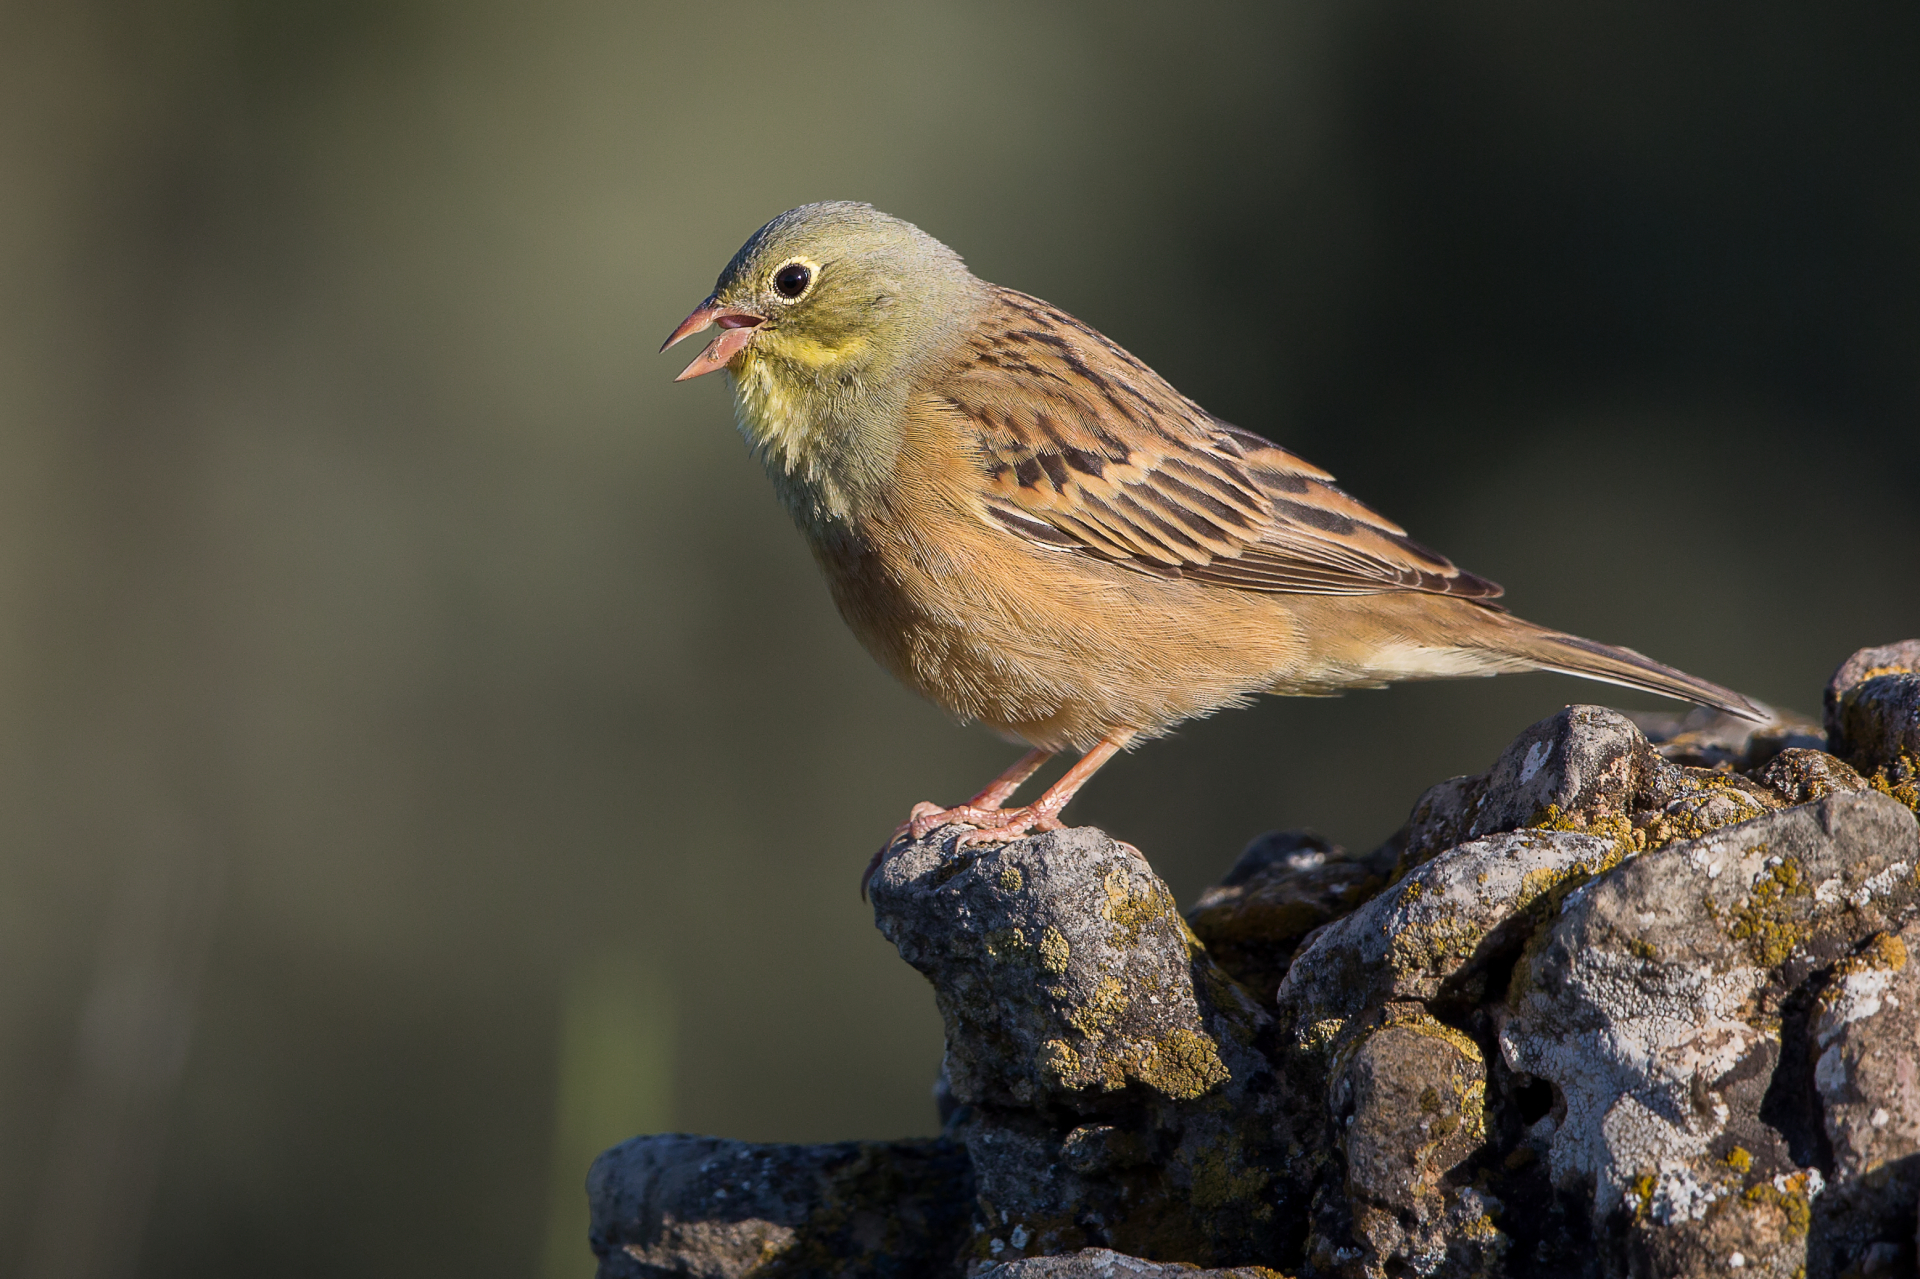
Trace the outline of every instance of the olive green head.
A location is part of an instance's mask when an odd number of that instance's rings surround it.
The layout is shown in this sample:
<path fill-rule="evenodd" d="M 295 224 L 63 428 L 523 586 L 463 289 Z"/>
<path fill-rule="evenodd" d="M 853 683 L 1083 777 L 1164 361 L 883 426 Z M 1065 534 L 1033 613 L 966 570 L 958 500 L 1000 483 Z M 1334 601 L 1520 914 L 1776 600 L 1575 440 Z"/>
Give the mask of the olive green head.
<path fill-rule="evenodd" d="M 949 329 L 983 288 L 951 249 L 911 224 L 860 202 L 828 202 L 801 206 L 779 215 L 751 236 L 722 271 L 711 295 L 670 338 L 668 344 L 715 324 L 723 331 L 681 377 L 694 377 L 727 365 L 740 374 L 739 361 L 767 362 L 782 381 L 844 382 L 893 372 Z"/>

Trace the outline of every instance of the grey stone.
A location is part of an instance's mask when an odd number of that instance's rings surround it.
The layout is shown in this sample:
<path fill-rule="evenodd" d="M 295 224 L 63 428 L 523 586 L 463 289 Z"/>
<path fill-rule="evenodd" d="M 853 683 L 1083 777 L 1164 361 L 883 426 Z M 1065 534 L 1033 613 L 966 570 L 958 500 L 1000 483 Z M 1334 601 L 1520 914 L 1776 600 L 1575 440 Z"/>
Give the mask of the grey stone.
<path fill-rule="evenodd" d="M 1104 1249 L 1085 1249 L 1070 1254 L 987 1265 L 974 1272 L 975 1279 L 1285 1279 L 1273 1270 L 1263 1267 L 1244 1267 L 1204 1270 L 1182 1263 L 1152 1263 Z"/>
<path fill-rule="evenodd" d="M 1217 964 L 1264 1003 L 1271 1000 L 1300 942 L 1316 929 L 1351 911 L 1383 887 L 1392 868 L 1393 857 L 1365 861 L 1349 858 L 1344 851 L 1305 831 L 1270 832 L 1252 841 L 1221 883 L 1206 890 L 1186 916 L 1189 924 Z"/>
<path fill-rule="evenodd" d="M 1504 1206 L 1461 1172 L 1486 1141 L 1486 1067 L 1480 1048 L 1469 1036 L 1432 1018 L 1418 1004 L 1395 1004 L 1383 1010 L 1349 1048 L 1333 1089 L 1333 1116 L 1345 1158 L 1347 1211 L 1364 1254 L 1342 1266 L 1331 1248 L 1313 1259 L 1323 1268 L 1372 1274 L 1415 1273 L 1487 1274 L 1507 1252 L 1508 1239 L 1492 1222 Z"/>
<path fill-rule="evenodd" d="M 1830 1270 L 1837 1273 L 1851 1263 L 1863 1273 L 1918 1273 L 1909 1218 L 1920 1190 L 1920 962 L 1920 923 L 1909 923 L 1898 932 L 1878 933 L 1828 973 L 1806 1024 L 1808 1054 L 1831 1158 L 1829 1190 L 1814 1203 L 1813 1234 L 1831 1254 Z"/>
<path fill-rule="evenodd" d="M 1673 763 L 1722 770 L 1746 771 L 1759 767 L 1785 749 L 1825 750 L 1828 742 L 1821 724 L 1794 713 L 1774 710 L 1769 722 L 1759 723 L 1710 708 L 1694 706 L 1683 712 L 1628 712 L 1629 717 L 1665 759 Z"/>
<path fill-rule="evenodd" d="M 1870 779 L 1870 784 L 1920 811 L 1920 639 L 1897 644 L 1860 650 L 1840 666 L 1827 686 L 1825 697 L 1826 722 L 1834 753 L 1844 757 Z"/>
<path fill-rule="evenodd" d="M 1869 783 L 1852 767 L 1834 756 L 1818 750 L 1790 748 L 1778 753 L 1753 773 L 1753 780 L 1780 795 L 1791 805 L 1809 803 L 1832 794 L 1870 790 Z"/>
<path fill-rule="evenodd" d="M 634 1138 L 600 1155 L 589 1172 L 590 1240 L 602 1279 L 788 1279 L 819 1275 L 903 1279 L 959 1273 L 958 1256 L 970 1236 L 970 1167 L 964 1151 L 950 1141 L 849 1142 L 825 1145 L 758 1145 L 709 1137 L 670 1134 Z"/>
<path fill-rule="evenodd" d="M 1416 865 L 1439 852 L 1468 841 L 1553 820 L 1578 817 L 1589 825 L 1632 812 L 1637 794 L 1643 794 L 1674 767 L 1661 758 L 1631 720 L 1617 711 L 1595 706 L 1571 706 L 1529 728 L 1510 744 L 1488 772 L 1478 777 L 1452 779 L 1431 789 L 1415 807 L 1402 866 Z"/>
<path fill-rule="evenodd" d="M 1077 829 L 956 852 L 951 829 L 898 847 L 877 871 L 869 888 L 881 930 L 932 983 L 948 1036 L 945 1068 L 955 1098 L 967 1108 L 954 1124 L 972 1159 L 980 1210 L 972 1256 L 983 1262 L 1109 1246 L 1135 1256 L 1225 1266 L 1261 1260 L 1284 1250 L 1287 1219 L 1277 1206 L 1287 1183 L 1276 1128 L 1281 1109 L 1275 1074 L 1260 1045 L 1271 1019 L 1214 965 L 1177 912 L 1172 895 L 1141 858 L 1095 830 Z"/>
<path fill-rule="evenodd" d="M 1348 1020 L 1393 1000 L 1437 1000 L 1447 993 L 1455 1003 L 1476 1003 L 1480 992 L 1468 986 L 1491 958 L 1517 946 L 1562 893 L 1619 862 L 1622 852 L 1616 843 L 1591 834 L 1528 829 L 1503 833 L 1448 849 L 1409 871 L 1401 880 L 1348 915 L 1318 931 L 1296 958 L 1276 994 L 1281 1026 L 1297 1046 L 1329 1049 L 1347 1029 Z"/>
<path fill-rule="evenodd" d="M 1920 847 L 1912 813 L 1881 795 L 1845 793 L 1642 855 L 1570 895 L 1543 943 L 1520 960 L 1498 1032 L 1509 1068 L 1551 1082 L 1557 1099 L 1554 1120 L 1541 1135 L 1554 1185 L 1591 1197 L 1593 1224 L 1654 1275 L 1706 1273 L 1739 1251 L 1749 1273 L 1787 1279 L 1808 1262 L 1809 1203 L 1824 1187 L 1812 1125 L 1818 1122 L 1804 1046 L 1783 1059 L 1782 1029 L 1810 978 L 1913 912 Z"/>

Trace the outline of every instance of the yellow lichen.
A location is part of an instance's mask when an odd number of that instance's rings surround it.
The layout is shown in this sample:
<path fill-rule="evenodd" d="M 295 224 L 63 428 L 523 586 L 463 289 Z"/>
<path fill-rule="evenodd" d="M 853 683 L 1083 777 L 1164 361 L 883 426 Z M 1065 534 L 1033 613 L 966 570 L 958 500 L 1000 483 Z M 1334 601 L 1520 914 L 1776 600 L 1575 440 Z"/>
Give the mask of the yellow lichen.
<path fill-rule="evenodd" d="M 1735 1146 L 1725 1155 L 1724 1162 L 1729 1168 L 1738 1173 L 1745 1174 L 1750 1170 L 1752 1163 L 1752 1154 L 1742 1146 Z"/>
<path fill-rule="evenodd" d="M 1115 866 L 1102 877 L 1106 900 L 1102 908 L 1102 915 L 1117 925 L 1112 941 L 1117 948 L 1130 949 L 1136 944 L 1142 930 L 1156 920 L 1179 917 L 1172 900 L 1156 883 L 1143 898 L 1132 896 L 1132 879 L 1124 869 Z"/>
<path fill-rule="evenodd" d="M 1044 971 L 1057 975 L 1066 973 L 1071 950 L 1068 941 L 1055 927 L 1048 925 L 1043 932 L 1039 944 L 1040 964 Z"/>
<path fill-rule="evenodd" d="M 1345 1020 L 1338 1018 L 1328 1018 L 1315 1021 L 1299 1035 L 1298 1042 L 1302 1049 L 1310 1051 L 1321 1051 L 1329 1047 L 1337 1038 L 1346 1025 Z"/>
<path fill-rule="evenodd" d="M 1528 823 L 1528 828 L 1588 834 L 1613 841 L 1615 847 L 1613 859 L 1604 869 L 1633 854 L 1645 850 L 1647 844 L 1646 833 L 1635 828 L 1627 816 L 1620 814 L 1598 814 L 1590 816 L 1584 814 L 1564 812 L 1559 805 L 1548 805 Z"/>
<path fill-rule="evenodd" d="M 1018 867 L 1009 864 L 1002 868 L 998 877 L 998 882 L 1001 888 L 1009 892 L 1016 892 L 1021 890 L 1024 885 L 1024 876 Z"/>
<path fill-rule="evenodd" d="M 1416 1005 L 1393 1004 L 1388 1006 L 1381 1025 L 1406 1028 L 1431 1037 L 1443 1040 L 1472 1062 L 1484 1066 L 1484 1057 L 1478 1044 L 1468 1035 L 1438 1020 Z"/>
<path fill-rule="evenodd" d="M 1270 1174 L 1265 1170 L 1247 1163 L 1237 1135 L 1228 1138 L 1223 1147 L 1202 1151 L 1192 1164 L 1191 1201 L 1196 1208 L 1217 1209 L 1256 1201 L 1255 1216 L 1263 1218 L 1272 1214 L 1271 1205 L 1256 1202 L 1270 1181 Z"/>
<path fill-rule="evenodd" d="M 1123 984 L 1112 975 L 1100 979 L 1090 997 L 1067 1013 L 1066 1019 L 1073 1028 L 1091 1038 L 1100 1036 L 1127 1006 L 1128 1001 Z"/>
<path fill-rule="evenodd" d="M 1920 814 L 1920 759 L 1903 747 L 1895 759 L 1864 778 L 1873 789 L 1892 798 Z"/>
<path fill-rule="evenodd" d="M 1141 1081 L 1172 1098 L 1186 1100 L 1196 1099 L 1231 1076 L 1219 1057 L 1217 1048 L 1212 1040 L 1192 1030 L 1181 1028 L 1172 1031 L 1156 1044 L 1150 1045 L 1131 1073 Z"/>
<path fill-rule="evenodd" d="M 1806 876 L 1797 862 L 1789 857 L 1761 875 L 1755 882 L 1745 903 L 1731 912 L 1728 934 L 1735 940 L 1745 942 L 1752 958 L 1763 967 L 1773 967 L 1784 961 L 1804 936 L 1805 927 L 1795 919 L 1791 899 L 1811 895 Z"/>
<path fill-rule="evenodd" d="M 984 938 L 986 951 L 990 957 L 997 959 L 1022 959 L 1027 946 L 1024 930 L 1017 926 L 989 931 Z"/>
<path fill-rule="evenodd" d="M 1635 1179 L 1629 1186 L 1625 1196 L 1632 1201 L 1632 1211 L 1636 1220 L 1645 1220 L 1650 1211 L 1657 1182 L 1652 1174 L 1643 1174 Z"/>
<path fill-rule="evenodd" d="M 1059 1082 L 1065 1083 L 1080 1072 L 1081 1065 L 1080 1056 L 1070 1044 L 1060 1039 L 1051 1039 L 1043 1044 L 1042 1068 Z"/>
<path fill-rule="evenodd" d="M 1772 1206 L 1785 1216 L 1786 1233 L 1789 1239 L 1803 1238 L 1808 1232 L 1811 1218 L 1810 1201 L 1807 1191 L 1809 1179 L 1804 1172 L 1777 1179 L 1772 1182 L 1761 1182 L 1748 1189 L 1743 1197 L 1748 1204 Z"/>

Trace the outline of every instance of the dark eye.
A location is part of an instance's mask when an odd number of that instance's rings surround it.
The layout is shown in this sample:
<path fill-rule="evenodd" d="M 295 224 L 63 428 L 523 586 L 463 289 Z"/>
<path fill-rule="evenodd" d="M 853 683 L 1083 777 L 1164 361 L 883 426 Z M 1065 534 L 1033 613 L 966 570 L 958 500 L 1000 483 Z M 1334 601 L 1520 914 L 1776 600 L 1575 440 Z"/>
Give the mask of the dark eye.
<path fill-rule="evenodd" d="M 800 263 L 791 263 L 780 268 L 774 278 L 775 289 L 783 296 L 792 300 L 805 292 L 812 278 L 812 273 L 809 267 Z"/>

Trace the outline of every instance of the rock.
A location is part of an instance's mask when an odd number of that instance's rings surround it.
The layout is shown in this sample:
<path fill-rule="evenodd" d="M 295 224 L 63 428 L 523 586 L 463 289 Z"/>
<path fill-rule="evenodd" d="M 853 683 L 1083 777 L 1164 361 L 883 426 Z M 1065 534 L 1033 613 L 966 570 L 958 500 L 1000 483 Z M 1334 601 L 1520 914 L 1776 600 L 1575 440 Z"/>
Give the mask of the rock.
<path fill-rule="evenodd" d="M 1826 725 L 1835 753 L 1848 759 L 1869 780 L 1869 784 L 1920 812 L 1920 639 L 1892 645 L 1860 650 L 1841 665 L 1829 682 L 1825 696 Z"/>
<path fill-rule="evenodd" d="M 1707 707 L 1693 707 L 1681 713 L 1659 712 L 1630 712 L 1626 714 L 1661 754 L 1670 762 L 1719 770 L 1748 771 L 1759 767 L 1784 750 L 1797 748 L 1823 750 L 1829 745 L 1822 725 L 1791 712 L 1773 711 L 1773 720 L 1762 724 Z"/>
<path fill-rule="evenodd" d="M 875 874 L 870 889 L 879 928 L 932 983 L 948 1036 L 945 1069 L 953 1095 L 967 1109 L 954 1125 L 972 1157 L 980 1210 L 972 1254 L 980 1263 L 1109 1246 L 1142 1258 L 1224 1266 L 1256 1262 L 1285 1250 L 1288 1221 L 1277 1209 L 1276 1185 L 1284 1158 L 1275 1141 L 1276 1078 L 1261 1045 L 1271 1019 L 1216 967 L 1183 922 L 1170 893 L 1141 858 L 1095 830 L 1060 831 L 1001 845 L 952 851 L 952 829 L 897 848 Z"/>
<path fill-rule="evenodd" d="M 1018 1260 L 1002 1264 L 989 1264 L 978 1272 L 978 1279 L 1286 1279 L 1277 1272 L 1264 1267 L 1202 1270 L 1180 1263 L 1152 1263 L 1103 1249 L 1086 1249 L 1066 1255 Z"/>
<path fill-rule="evenodd" d="M 1537 1131 L 1555 1189 L 1591 1197 L 1592 1228 L 1615 1242 L 1617 1254 L 1660 1275 L 1719 1273 L 1734 1252 L 1742 1253 L 1748 1273 L 1787 1279 L 1807 1264 L 1811 1201 L 1822 1191 L 1817 1106 L 1802 1028 L 1811 982 L 1914 911 L 1920 848 L 1912 814 L 1880 795 L 1845 793 L 1634 858 L 1566 899 L 1561 917 L 1518 964 L 1499 1028 L 1500 1047 L 1512 1071 L 1548 1081 L 1555 1091 L 1553 1123 Z"/>
<path fill-rule="evenodd" d="M 1728 1274 L 1819 1279 L 1920 1274 L 1920 835 L 1912 645 L 1856 653 L 1828 689 L 1828 736 L 1787 716 L 1757 730 L 1702 713 L 1658 722 L 1576 705 L 1525 730 L 1486 772 L 1433 786 L 1389 843 L 1361 858 L 1300 831 L 1263 835 L 1183 921 L 1167 888 L 1135 851 L 1087 828 L 958 851 L 952 829 L 896 846 L 870 883 L 878 927 L 932 984 L 948 1043 L 936 1096 L 945 1140 L 786 1148 L 677 1136 L 638 1139 L 605 1154 L 593 1170 L 594 1244 L 605 1276 L 945 1275 L 1000 1279 L 1202 1275 L 1351 1279 L 1655 1279 Z"/>
<path fill-rule="evenodd" d="M 1511 744 L 1486 774 L 1439 783 L 1422 797 L 1409 820 L 1399 864 L 1403 872 L 1444 849 L 1495 833 L 1530 828 L 1591 832 L 1617 841 L 1625 851 L 1643 851 L 1750 818 L 1783 806 L 1787 800 L 1747 777 L 1720 769 L 1677 765 L 1664 758 L 1629 717 L 1603 707 L 1573 706 L 1532 726 Z"/>
<path fill-rule="evenodd" d="M 1342 1133 L 1346 1170 L 1346 1205 L 1354 1232 L 1374 1259 L 1392 1261 L 1429 1275 L 1448 1265 L 1461 1274 L 1486 1273 L 1504 1253 L 1508 1242 L 1490 1218 L 1503 1205 L 1457 1174 L 1485 1142 L 1486 1067 L 1479 1046 L 1467 1035 L 1434 1019 L 1416 1004 L 1397 1003 L 1375 1015 L 1347 1053 L 1332 1096 L 1333 1117 Z M 1337 1260 L 1328 1249 L 1320 1264 Z"/>
<path fill-rule="evenodd" d="M 1853 768 L 1835 757 L 1818 750 L 1790 748 L 1778 753 L 1752 775 L 1755 781 L 1782 796 L 1792 805 L 1809 803 L 1832 794 L 1854 792 L 1870 789 L 1869 783 Z"/>
<path fill-rule="evenodd" d="M 1909 923 L 1898 932 L 1878 933 L 1832 969 L 1815 1000 L 1806 1024 L 1807 1043 L 1831 1161 L 1830 1188 L 1813 1206 L 1813 1232 L 1831 1251 L 1834 1272 L 1852 1264 L 1861 1274 L 1920 1274 L 1909 1224 L 1920 1189 L 1920 968 L 1920 923 Z"/>
<path fill-rule="evenodd" d="M 1456 1005 L 1476 1003 L 1480 987 L 1469 980 L 1482 975 L 1492 957 L 1518 946 L 1543 916 L 1529 912 L 1618 862 L 1622 854 L 1617 844 L 1594 835 L 1559 831 L 1516 831 L 1461 844 L 1416 867 L 1392 887 L 1317 934 L 1294 961 L 1275 997 L 1281 1026 L 1296 1045 L 1317 1049 L 1330 1046 L 1347 1030 L 1347 1021 L 1390 1000 L 1443 1000 Z"/>
<path fill-rule="evenodd" d="M 1431 789 L 1414 808 L 1401 866 L 1414 867 L 1442 850 L 1485 836 L 1550 822 L 1578 823 L 1580 829 L 1624 830 L 1634 809 L 1647 807 L 1649 792 L 1674 771 L 1626 716 L 1605 708 L 1573 705 L 1524 731 L 1502 754 L 1491 769 L 1480 777 L 1451 779 Z"/>
<path fill-rule="evenodd" d="M 715 1138 L 672 1134 L 634 1138 L 600 1155 L 587 1177 L 592 1217 L 590 1240 L 602 1279 L 769 1279 L 827 1274 L 898 1279 L 958 1273 L 957 1255 L 970 1237 L 970 1165 L 963 1149 L 946 1140 L 760 1146 Z"/>
<path fill-rule="evenodd" d="M 1219 884 L 1207 890 L 1187 915 L 1189 925 L 1217 964 L 1264 1003 L 1271 1000 L 1299 943 L 1317 928 L 1349 912 L 1383 887 L 1394 859 L 1361 861 L 1348 858 L 1344 851 L 1304 831 L 1271 832 L 1254 840 Z"/>

